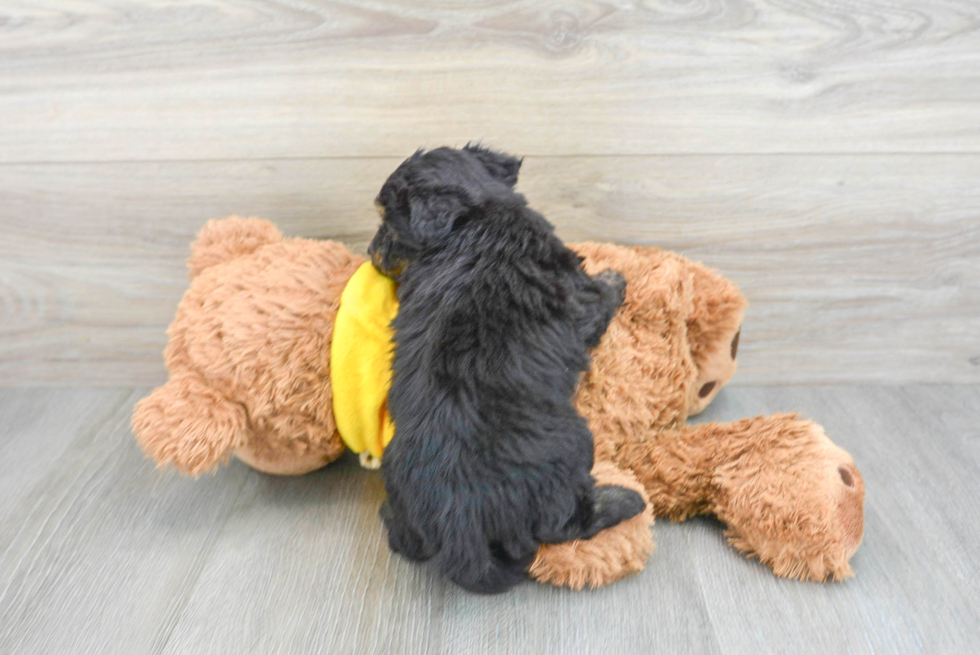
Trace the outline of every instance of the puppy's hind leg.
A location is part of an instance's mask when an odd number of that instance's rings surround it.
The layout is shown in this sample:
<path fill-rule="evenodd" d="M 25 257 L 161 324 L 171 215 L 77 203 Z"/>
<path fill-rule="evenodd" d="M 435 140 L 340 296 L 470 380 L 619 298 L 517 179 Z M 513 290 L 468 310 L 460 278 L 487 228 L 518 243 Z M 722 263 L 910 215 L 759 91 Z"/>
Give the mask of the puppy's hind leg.
<path fill-rule="evenodd" d="M 407 517 L 402 513 L 395 510 L 390 499 L 382 504 L 380 513 L 387 530 L 390 549 L 408 559 L 421 562 L 430 559 L 435 553 L 437 549 L 426 542 L 424 538 L 410 523 Z"/>
<path fill-rule="evenodd" d="M 471 592 L 481 594 L 496 594 L 504 592 L 528 578 L 528 570 L 536 554 L 536 547 L 524 552 L 511 553 L 505 545 L 494 542 L 488 545 L 483 543 L 468 543 L 463 535 L 454 535 L 453 539 L 440 553 L 440 565 L 447 576 L 460 586 Z"/>
<path fill-rule="evenodd" d="M 628 488 L 614 485 L 606 485 L 592 487 L 574 499 L 575 508 L 573 517 L 565 519 L 562 524 L 556 525 L 546 519 L 535 527 L 535 538 L 541 543 L 558 543 L 580 539 L 588 539 L 602 530 L 616 525 L 639 514 L 644 510 L 646 503 L 638 492 Z"/>
<path fill-rule="evenodd" d="M 590 538 L 602 530 L 616 525 L 641 513 L 644 509 L 646 504 L 641 495 L 634 490 L 619 486 L 596 486 L 591 497 L 592 507 L 591 518 L 584 527 L 584 534 L 581 538 Z"/>

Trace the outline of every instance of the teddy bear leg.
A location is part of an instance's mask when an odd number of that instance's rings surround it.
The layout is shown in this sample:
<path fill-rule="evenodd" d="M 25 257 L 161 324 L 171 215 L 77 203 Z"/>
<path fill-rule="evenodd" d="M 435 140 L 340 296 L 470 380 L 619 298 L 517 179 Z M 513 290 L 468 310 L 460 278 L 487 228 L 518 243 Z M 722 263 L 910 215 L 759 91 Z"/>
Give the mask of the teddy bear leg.
<path fill-rule="evenodd" d="M 233 403 L 191 373 L 173 375 L 168 382 L 137 403 L 132 418 L 132 429 L 144 452 L 161 466 L 173 465 L 181 474 L 196 476 L 214 467 L 227 459 L 233 449 L 242 445 L 247 437 L 247 420 L 245 410 L 239 403 Z"/>
<path fill-rule="evenodd" d="M 648 501 L 646 508 L 638 515 L 615 526 L 603 530 L 588 540 L 577 540 L 556 544 L 542 544 L 527 572 L 535 581 L 577 589 L 585 587 L 595 588 L 609 584 L 627 575 L 641 571 L 654 547 L 651 530 L 654 515 Z M 614 485 L 636 490 L 646 502 L 648 499 L 643 487 L 629 471 L 623 470 L 608 462 L 599 462 L 594 467 L 593 474 L 598 485 Z"/>
<path fill-rule="evenodd" d="M 656 513 L 679 521 L 696 514 L 711 513 L 727 524 L 726 536 L 736 549 L 769 565 L 777 575 L 808 580 L 842 579 L 852 574 L 848 561 L 858 549 L 863 533 L 864 480 L 850 455 L 833 443 L 818 424 L 785 413 L 725 423 L 713 423 L 669 429 L 622 449 L 617 463 L 632 470 L 647 489 Z"/>
<path fill-rule="evenodd" d="M 713 512 L 727 524 L 726 537 L 738 550 L 767 564 L 779 576 L 812 581 L 841 580 L 853 575 L 849 562 L 860 546 L 863 535 L 864 481 L 852 457 L 828 438 L 819 424 L 792 415 L 776 414 L 718 427 L 751 448 L 717 468 L 713 476 L 714 491 Z"/>

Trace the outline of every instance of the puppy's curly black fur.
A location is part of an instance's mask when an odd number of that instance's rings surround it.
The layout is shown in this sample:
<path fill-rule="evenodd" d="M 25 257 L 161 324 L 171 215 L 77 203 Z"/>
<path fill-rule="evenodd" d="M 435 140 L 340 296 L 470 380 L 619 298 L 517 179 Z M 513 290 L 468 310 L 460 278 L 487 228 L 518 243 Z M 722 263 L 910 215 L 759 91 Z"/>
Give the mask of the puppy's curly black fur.
<path fill-rule="evenodd" d="M 513 190 L 521 161 L 474 145 L 460 150 L 445 148 L 415 154 L 399 166 L 382 187 L 378 201 L 384 220 L 369 250 L 376 267 L 399 281 L 392 382 L 386 405 L 397 430 L 381 461 L 387 499 L 381 510 L 392 550 L 417 561 L 434 558 L 442 572 L 469 591 L 500 593 L 523 579 L 540 543 L 586 538 L 639 513 L 645 504 L 637 492 L 614 486 L 596 487 L 592 474 L 594 438 L 572 401 L 578 378 L 589 364 L 587 349 L 596 346 L 624 297 L 625 281 L 611 270 L 592 279 L 582 271 L 580 259 L 554 235 L 552 226 Z"/>

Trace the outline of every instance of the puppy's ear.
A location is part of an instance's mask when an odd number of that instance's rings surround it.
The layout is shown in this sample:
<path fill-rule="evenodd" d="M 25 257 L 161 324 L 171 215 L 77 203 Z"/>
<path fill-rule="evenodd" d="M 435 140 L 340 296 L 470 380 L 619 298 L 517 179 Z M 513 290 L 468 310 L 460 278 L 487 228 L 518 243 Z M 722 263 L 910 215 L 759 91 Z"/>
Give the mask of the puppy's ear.
<path fill-rule="evenodd" d="M 522 160 L 501 152 L 496 152 L 476 144 L 468 143 L 463 150 L 473 154 L 484 166 L 494 178 L 512 187 L 516 184 Z"/>
<path fill-rule="evenodd" d="M 435 194 L 413 198 L 411 202 L 411 217 L 410 221 L 412 229 L 422 242 L 447 236 L 451 232 L 465 223 L 470 215 L 470 209 L 458 196 L 451 194 Z"/>

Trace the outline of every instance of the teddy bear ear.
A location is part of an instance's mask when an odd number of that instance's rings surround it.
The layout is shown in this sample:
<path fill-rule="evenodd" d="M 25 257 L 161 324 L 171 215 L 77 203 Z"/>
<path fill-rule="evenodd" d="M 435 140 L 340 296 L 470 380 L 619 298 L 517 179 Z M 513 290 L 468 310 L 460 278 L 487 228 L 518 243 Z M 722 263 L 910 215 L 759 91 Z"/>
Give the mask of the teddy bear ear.
<path fill-rule="evenodd" d="M 481 162 L 494 178 L 512 187 L 516 184 L 522 160 L 505 153 L 494 151 L 484 147 L 478 143 L 469 143 L 462 149 L 472 154 Z"/>

